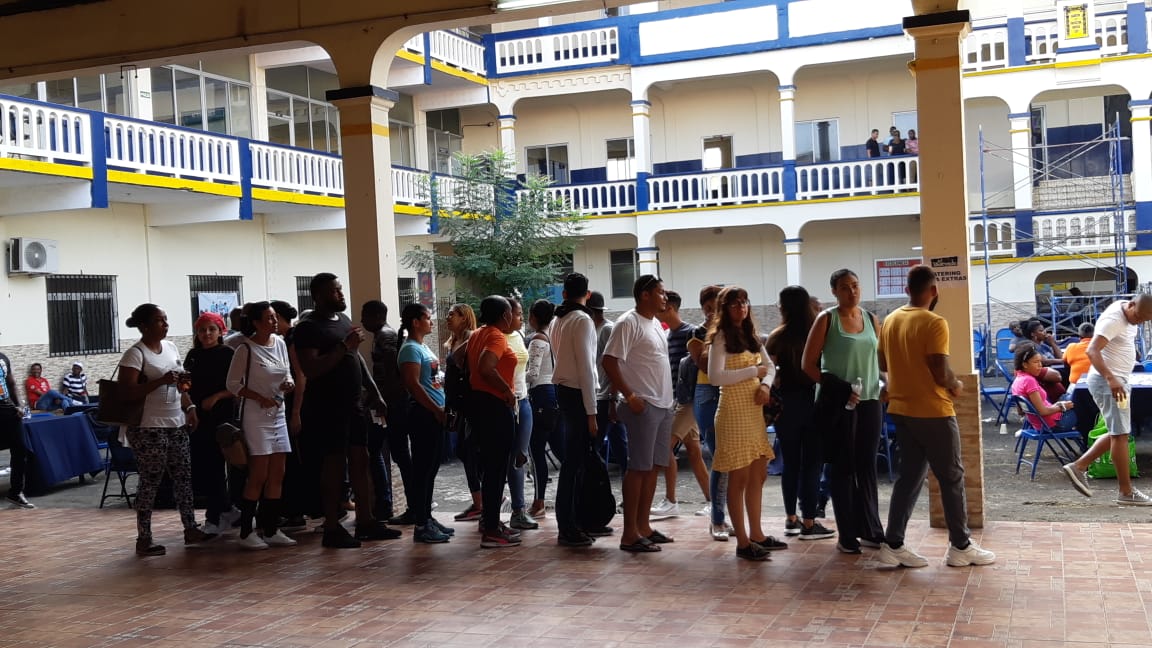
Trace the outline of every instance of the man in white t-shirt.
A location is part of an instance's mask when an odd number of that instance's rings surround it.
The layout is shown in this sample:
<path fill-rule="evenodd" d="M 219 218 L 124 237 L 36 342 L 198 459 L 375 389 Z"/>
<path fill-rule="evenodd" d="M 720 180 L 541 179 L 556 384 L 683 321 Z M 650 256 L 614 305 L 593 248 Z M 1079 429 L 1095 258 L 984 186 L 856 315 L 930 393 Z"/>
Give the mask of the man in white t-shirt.
<path fill-rule="evenodd" d="M 625 407 L 619 409 L 617 414 L 628 430 L 628 467 L 623 480 L 623 526 L 620 549 L 632 552 L 659 552 L 661 544 L 672 542 L 671 538 L 651 528 L 649 518 L 659 472 L 668 464 L 674 401 L 666 334 L 656 316 L 667 308 L 667 299 L 661 279 L 653 275 L 643 275 L 634 283 L 635 308 L 618 317 L 604 353 L 602 364 L 616 390 L 624 396 Z"/>
<path fill-rule="evenodd" d="M 1088 389 L 1107 425 L 1108 435 L 1099 438 L 1085 454 L 1062 468 L 1077 490 L 1087 497 L 1092 497 L 1087 482 L 1087 467 L 1106 452 L 1110 452 L 1117 474 L 1118 494 L 1115 503 L 1123 505 L 1152 506 L 1152 498 L 1131 486 L 1128 445 L 1131 423 L 1131 413 L 1128 402 L 1130 393 L 1129 380 L 1134 364 L 1138 361 L 1135 343 L 1139 325 L 1152 320 L 1152 294 L 1140 294 L 1131 300 L 1114 302 L 1100 316 L 1096 323 L 1093 336 L 1085 352 L 1092 364 L 1087 376 Z"/>

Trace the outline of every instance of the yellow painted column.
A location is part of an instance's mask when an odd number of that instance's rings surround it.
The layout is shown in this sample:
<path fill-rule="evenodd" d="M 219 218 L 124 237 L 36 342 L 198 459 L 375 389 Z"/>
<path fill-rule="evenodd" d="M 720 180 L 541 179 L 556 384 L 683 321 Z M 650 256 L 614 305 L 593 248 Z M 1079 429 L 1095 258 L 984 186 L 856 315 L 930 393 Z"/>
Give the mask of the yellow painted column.
<path fill-rule="evenodd" d="M 389 111 L 398 98 L 397 92 L 370 85 L 329 91 L 326 97 L 339 108 L 345 193 L 345 211 L 348 266 L 348 276 L 343 279 L 351 318 L 357 322 L 360 306 L 369 299 L 381 299 L 394 312 L 399 312 L 398 277 L 388 120 Z"/>
<path fill-rule="evenodd" d="M 950 328 L 950 364 L 964 383 L 964 393 L 954 401 L 960 430 L 962 459 L 965 469 L 969 526 L 977 528 L 984 524 L 984 489 L 979 387 L 973 365 L 972 324 L 969 290 L 969 258 L 970 242 L 966 182 L 964 113 L 960 69 L 961 42 L 970 30 L 968 11 L 952 11 L 909 17 L 904 20 L 904 29 L 915 41 L 913 72 L 915 76 L 920 144 L 921 235 L 925 262 L 933 266 L 938 278 L 939 302 L 936 311 L 948 320 Z M 930 519 L 933 527 L 945 527 L 937 482 L 930 477 Z"/>

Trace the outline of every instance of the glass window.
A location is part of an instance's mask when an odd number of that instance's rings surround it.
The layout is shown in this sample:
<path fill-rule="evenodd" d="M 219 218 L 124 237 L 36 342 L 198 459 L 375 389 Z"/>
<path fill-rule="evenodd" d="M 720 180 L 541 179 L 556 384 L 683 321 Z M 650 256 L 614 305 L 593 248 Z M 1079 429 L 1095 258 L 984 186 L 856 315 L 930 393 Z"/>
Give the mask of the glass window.
<path fill-rule="evenodd" d="M 294 98 L 292 104 L 293 138 L 293 145 L 302 148 L 316 148 L 311 141 L 311 119 L 309 107 L 309 103 L 305 100 Z"/>
<path fill-rule="evenodd" d="M 840 160 L 840 150 L 838 130 L 838 120 L 833 119 L 796 122 L 795 126 L 796 144 L 796 162 L 800 164 L 807 164 Z"/>
<path fill-rule="evenodd" d="M 551 146 L 531 147 L 526 149 L 527 173 L 550 177 L 557 184 L 566 184 L 570 183 L 567 145 L 549 145 Z"/>
<path fill-rule="evenodd" d="M 101 75 L 85 77 L 76 77 L 76 94 L 77 100 L 76 107 L 96 111 L 104 112 L 103 93 Z"/>
<path fill-rule="evenodd" d="M 0 85 L 0 94 L 35 100 L 38 99 L 38 83 L 30 83 L 26 84 Z"/>
<path fill-rule="evenodd" d="M 732 138 L 728 136 L 705 137 L 703 144 L 703 170 L 709 170 L 733 168 Z"/>
<path fill-rule="evenodd" d="M 411 125 L 398 122 L 390 121 L 389 128 L 389 133 L 391 160 L 394 165 L 415 168 L 415 164 L 413 147 L 414 143 L 414 130 Z"/>
<path fill-rule="evenodd" d="M 268 134 L 269 142 L 284 145 L 292 145 L 291 118 L 292 100 L 289 95 L 273 91 L 267 91 Z"/>
<path fill-rule="evenodd" d="M 151 73 L 151 89 L 153 121 L 171 124 L 176 124 L 175 99 L 173 80 L 173 71 L 169 68 L 152 68 Z"/>
<path fill-rule="evenodd" d="M 52 103 L 75 107 L 76 103 L 75 78 L 69 78 L 67 79 L 50 80 L 45 82 L 45 101 Z"/>
<path fill-rule="evenodd" d="M 200 75 L 185 70 L 175 69 L 174 74 L 174 82 L 176 98 L 176 106 L 179 117 L 178 125 L 199 129 L 204 129 Z"/>
<path fill-rule="evenodd" d="M 233 296 L 236 304 L 243 304 L 242 281 L 242 276 L 200 275 L 189 275 L 189 281 L 191 314 L 191 321 L 195 322 L 202 311 L 200 301 L 200 293 L 213 293 L 212 301 L 216 301 L 215 294 L 223 297 L 227 295 Z M 232 300 L 224 299 L 225 303 Z"/>
<path fill-rule="evenodd" d="M 909 130 L 917 129 L 917 111 L 906 111 L 902 112 L 897 112 L 893 113 L 893 120 L 892 125 L 894 125 L 900 133 L 903 139 L 907 139 Z"/>
<path fill-rule="evenodd" d="M 223 80 L 209 77 L 203 77 L 203 82 L 205 103 L 204 116 L 205 122 L 204 127 L 206 131 L 227 134 L 228 130 L 227 110 L 229 102 L 228 91 L 228 82 Z"/>
<path fill-rule="evenodd" d="M 610 279 L 612 294 L 612 298 L 626 298 L 632 296 L 632 289 L 637 277 L 637 256 L 634 249 L 610 250 Z"/>
<path fill-rule="evenodd" d="M 49 356 L 71 356 L 84 354 L 113 353 L 119 350 L 116 303 L 116 277 L 97 275 L 53 275 L 46 278 L 49 349 Z"/>
<path fill-rule="evenodd" d="M 229 106 L 230 134 L 241 137 L 252 137 L 251 89 L 247 86 L 238 84 L 229 84 L 230 102 Z"/>
<path fill-rule="evenodd" d="M 428 128 L 429 159 L 430 171 L 446 174 L 452 174 L 456 172 L 455 154 L 462 150 L 462 137 L 450 132 Z"/>
<path fill-rule="evenodd" d="M 104 75 L 104 90 L 105 112 L 126 116 L 133 116 L 133 108 L 129 100 L 130 96 L 125 92 L 130 82 L 124 78 L 122 74 L 113 73 Z M 135 74 L 134 71 L 127 74 Z"/>
<path fill-rule="evenodd" d="M 310 284 L 312 276 L 295 276 L 296 288 L 296 296 L 297 310 L 302 313 L 306 310 L 312 310 L 315 306 L 315 302 L 311 295 Z"/>
<path fill-rule="evenodd" d="M 628 180 L 635 179 L 635 155 L 633 138 L 607 140 L 607 164 L 606 175 L 608 181 Z"/>

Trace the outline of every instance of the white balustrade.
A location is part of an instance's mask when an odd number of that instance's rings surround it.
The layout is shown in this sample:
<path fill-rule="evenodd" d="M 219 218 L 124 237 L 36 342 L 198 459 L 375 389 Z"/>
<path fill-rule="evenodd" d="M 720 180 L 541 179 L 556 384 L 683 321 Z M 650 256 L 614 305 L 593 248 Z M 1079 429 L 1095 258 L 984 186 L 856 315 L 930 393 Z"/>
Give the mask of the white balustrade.
<path fill-rule="evenodd" d="M 594 29 L 515 39 L 496 40 L 496 73 L 502 73 L 532 71 L 556 67 L 614 61 L 619 55 L 619 40 L 617 27 L 606 27 Z"/>
<path fill-rule="evenodd" d="M 1026 62 L 1030 64 L 1046 62 L 1055 60 L 1059 35 L 1058 24 L 1054 21 L 1026 25 L 1024 29 L 1026 52 L 1025 56 Z"/>
<path fill-rule="evenodd" d="M 484 59 L 484 46 L 467 38 L 449 31 L 435 31 L 430 33 L 431 48 L 433 57 L 461 70 L 484 76 L 486 71 Z"/>
<path fill-rule="evenodd" d="M 51 162 L 75 162 L 91 164 L 92 159 L 90 118 L 86 113 L 53 106 L 49 106 L 0 97 L 0 157 L 16 157 Z"/>
<path fill-rule="evenodd" d="M 236 184 L 240 183 L 239 154 L 239 141 L 234 138 L 166 126 L 154 123 L 140 122 L 107 116 L 105 120 L 105 137 L 108 166 L 140 172 Z"/>
<path fill-rule="evenodd" d="M 596 215 L 630 213 L 636 211 L 636 187 L 634 181 L 617 181 L 611 182 L 555 186 L 545 189 L 553 198 L 560 200 L 568 207 L 585 215 Z"/>
<path fill-rule="evenodd" d="M 970 220 L 971 242 L 971 256 L 979 258 L 983 257 L 985 249 L 985 242 L 987 240 L 989 256 L 1013 256 L 1015 252 L 1015 238 L 1013 234 L 1015 223 L 1014 218 L 988 218 L 986 231 L 983 219 Z"/>
<path fill-rule="evenodd" d="M 648 181 L 650 202 L 648 207 L 653 210 L 756 203 L 782 200 L 784 196 L 783 181 L 783 169 L 779 167 L 766 168 L 734 169 L 685 175 L 649 177 Z"/>
<path fill-rule="evenodd" d="M 895 156 L 853 161 L 826 163 L 796 167 L 797 183 L 797 199 L 804 199 L 900 192 L 918 190 L 918 156 Z"/>
<path fill-rule="evenodd" d="M 1117 14 L 1099 17 L 1095 21 L 1095 39 L 1100 48 L 1101 55 L 1106 56 L 1126 54 L 1128 50 L 1126 16 Z"/>
<path fill-rule="evenodd" d="M 1008 32 L 1006 27 L 974 30 L 964 41 L 965 59 L 962 67 L 966 71 L 974 71 L 988 69 L 1002 68 L 1008 66 Z"/>
<path fill-rule="evenodd" d="M 405 41 L 403 48 L 417 53 L 424 54 L 424 43 L 423 34 L 419 34 Z"/>
<path fill-rule="evenodd" d="M 392 167 L 391 172 L 393 199 L 395 203 L 411 205 L 422 205 L 427 203 L 427 197 L 429 189 L 428 180 L 428 173 L 404 168 Z"/>
<path fill-rule="evenodd" d="M 293 192 L 340 196 L 344 195 L 343 174 L 343 164 L 341 158 L 308 150 L 295 149 L 253 142 L 250 146 L 252 158 L 252 185 L 256 187 Z"/>
<path fill-rule="evenodd" d="M 1037 216 L 1033 218 L 1033 236 L 1036 254 L 1059 254 L 1108 251 L 1115 249 L 1116 244 L 1114 215 L 1105 213 Z M 1135 244 L 1135 215 L 1130 213 L 1126 219 L 1126 247 L 1131 250 Z"/>

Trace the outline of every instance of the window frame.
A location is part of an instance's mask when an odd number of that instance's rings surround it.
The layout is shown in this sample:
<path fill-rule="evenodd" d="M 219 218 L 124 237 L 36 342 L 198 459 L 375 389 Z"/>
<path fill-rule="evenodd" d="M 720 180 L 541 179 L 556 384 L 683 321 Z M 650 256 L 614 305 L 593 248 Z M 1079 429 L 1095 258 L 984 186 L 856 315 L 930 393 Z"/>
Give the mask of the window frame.
<path fill-rule="evenodd" d="M 606 166 L 606 181 L 611 182 L 632 180 L 636 179 L 636 153 L 634 137 L 626 137 L 622 138 L 612 138 L 605 140 Z M 614 142 L 626 142 L 626 158 L 613 158 L 609 156 L 609 146 Z M 620 173 L 613 173 L 623 166 L 625 173 L 620 177 L 615 177 Z M 619 161 L 614 165 L 614 160 Z"/>
<path fill-rule="evenodd" d="M 544 175 L 552 180 L 553 184 L 560 185 L 566 185 L 571 184 L 571 173 L 572 169 L 571 160 L 569 153 L 569 143 L 546 144 L 527 146 L 524 148 L 525 154 L 525 170 L 527 175 L 539 175 L 537 168 L 530 168 L 530 156 L 529 151 L 540 149 L 544 149 L 544 157 L 545 165 L 549 172 Z M 563 147 L 565 160 L 564 163 L 565 167 L 563 171 L 564 175 L 563 180 L 556 178 L 552 171 L 552 151 Z"/>
<path fill-rule="evenodd" d="M 46 277 L 46 309 L 48 322 L 49 356 L 54 357 L 116 353 L 120 352 L 118 323 L 117 275 L 52 274 Z M 108 308 L 104 322 L 88 322 L 89 316 L 97 311 L 88 311 L 84 305 L 86 295 L 90 301 L 106 300 Z M 75 340 L 60 340 L 61 327 L 73 322 L 76 324 Z M 53 284 L 68 281 L 85 283 L 89 285 L 52 286 Z M 70 309 L 54 305 L 63 302 L 77 304 Z M 106 282 L 102 287 L 96 282 Z M 85 335 L 90 330 L 94 335 Z M 89 343 L 89 337 L 95 338 Z"/>
<path fill-rule="evenodd" d="M 635 248 L 628 249 L 615 249 L 609 250 L 609 278 L 611 293 L 611 298 L 615 299 L 632 297 L 632 289 L 638 275 L 638 254 Z M 616 272 L 618 267 L 625 267 L 625 263 L 614 260 L 613 256 L 620 253 L 630 253 L 632 258 L 632 279 L 623 286 L 617 285 L 617 281 Z"/>
<path fill-rule="evenodd" d="M 842 159 L 839 117 L 819 118 L 794 122 L 794 141 L 799 142 L 798 131 L 803 126 L 810 127 L 810 140 L 812 144 L 811 157 L 810 161 L 802 161 L 801 153 L 798 146 L 795 147 L 796 164 L 819 164 L 839 161 Z M 835 124 L 836 138 L 834 142 L 829 141 L 829 150 L 832 157 L 826 160 L 816 158 L 817 148 L 816 144 L 818 140 L 816 128 L 821 121 Z"/>

